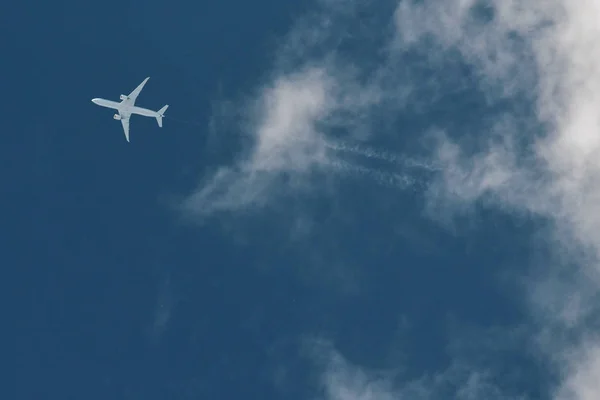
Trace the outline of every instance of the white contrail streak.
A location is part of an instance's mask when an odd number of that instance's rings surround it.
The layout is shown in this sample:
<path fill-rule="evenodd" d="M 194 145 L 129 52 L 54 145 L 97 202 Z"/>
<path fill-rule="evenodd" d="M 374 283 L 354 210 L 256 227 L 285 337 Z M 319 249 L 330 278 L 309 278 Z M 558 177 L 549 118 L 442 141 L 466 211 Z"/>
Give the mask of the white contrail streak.
<path fill-rule="evenodd" d="M 325 141 L 325 145 L 329 148 L 336 151 L 345 152 L 354 154 L 369 158 L 387 162 L 407 167 L 424 169 L 430 171 L 439 171 L 441 168 L 429 163 L 386 151 L 365 146 L 340 142 Z"/>
<path fill-rule="evenodd" d="M 413 178 L 409 176 L 383 171 L 349 163 L 341 160 L 331 160 L 326 163 L 330 167 L 341 173 L 344 173 L 353 176 L 362 176 L 368 178 L 376 183 L 389 188 L 406 190 L 407 189 L 415 186 L 419 183 Z"/>

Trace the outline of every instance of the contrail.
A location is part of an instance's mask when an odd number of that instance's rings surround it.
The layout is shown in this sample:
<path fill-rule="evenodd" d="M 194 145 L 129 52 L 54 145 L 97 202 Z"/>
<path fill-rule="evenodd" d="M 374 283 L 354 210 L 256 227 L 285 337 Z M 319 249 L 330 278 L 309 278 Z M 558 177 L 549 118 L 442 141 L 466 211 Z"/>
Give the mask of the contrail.
<path fill-rule="evenodd" d="M 380 185 L 391 188 L 405 190 L 409 188 L 423 187 L 423 182 L 416 179 L 408 174 L 400 172 L 388 171 L 357 164 L 351 161 L 345 161 L 331 154 L 324 160 L 320 158 L 315 158 L 315 162 L 324 166 L 329 167 L 339 173 L 346 174 L 353 177 L 362 176 Z M 428 171 L 433 171 L 440 170 L 428 163 L 404 156 L 371 148 L 352 145 L 339 141 L 335 141 L 325 140 L 321 138 L 319 142 L 327 148 L 335 152 L 345 152 L 354 154 L 377 160 L 385 161 L 401 167 L 400 169 L 415 168 Z M 278 147 L 280 146 L 285 149 L 291 145 L 289 141 L 282 145 L 276 146 L 267 153 L 262 161 L 267 165 L 270 158 L 279 156 Z M 294 137 L 289 138 L 300 145 L 312 144 L 310 140 Z"/>
<path fill-rule="evenodd" d="M 440 166 L 437 166 L 432 163 L 398 154 L 362 145 L 348 143 L 343 141 L 326 139 L 321 138 L 320 141 L 324 146 L 334 151 L 350 153 L 375 160 L 387 162 L 404 167 L 420 169 L 430 171 L 430 172 L 443 170 Z M 292 137 L 293 140 L 299 143 L 307 143 L 303 138 Z"/>
<path fill-rule="evenodd" d="M 329 148 L 336 151 L 351 153 L 365 157 L 408 167 L 424 169 L 430 171 L 438 171 L 442 169 L 430 163 L 412 158 L 389 152 L 361 145 L 349 144 L 342 142 L 325 141 L 325 145 Z"/>
<path fill-rule="evenodd" d="M 406 190 L 419 184 L 415 179 L 409 176 L 374 169 L 358 165 L 356 165 L 340 160 L 330 160 L 325 163 L 339 172 L 355 176 L 359 175 L 368 178 L 376 183 L 389 188 Z"/>

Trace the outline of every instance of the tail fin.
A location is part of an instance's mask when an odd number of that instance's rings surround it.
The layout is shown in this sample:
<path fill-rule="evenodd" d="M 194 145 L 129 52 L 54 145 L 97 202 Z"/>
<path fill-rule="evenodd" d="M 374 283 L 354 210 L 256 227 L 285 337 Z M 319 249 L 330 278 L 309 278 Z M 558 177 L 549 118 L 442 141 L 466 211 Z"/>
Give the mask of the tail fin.
<path fill-rule="evenodd" d="M 158 113 L 157 114 L 156 119 L 159 126 L 160 127 L 162 127 L 162 119 L 164 116 L 165 111 L 166 111 L 169 106 L 167 105 L 166 105 L 156 112 Z"/>

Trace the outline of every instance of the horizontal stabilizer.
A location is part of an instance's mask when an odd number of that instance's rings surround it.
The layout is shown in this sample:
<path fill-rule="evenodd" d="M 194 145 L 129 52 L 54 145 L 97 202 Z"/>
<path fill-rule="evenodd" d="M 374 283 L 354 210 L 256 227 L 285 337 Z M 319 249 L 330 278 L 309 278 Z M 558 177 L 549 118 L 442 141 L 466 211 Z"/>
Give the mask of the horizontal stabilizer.
<path fill-rule="evenodd" d="M 159 126 L 160 127 L 162 127 L 162 119 L 164 115 L 165 112 L 169 106 L 170 105 L 166 105 L 160 109 L 157 113 L 156 119 Z"/>

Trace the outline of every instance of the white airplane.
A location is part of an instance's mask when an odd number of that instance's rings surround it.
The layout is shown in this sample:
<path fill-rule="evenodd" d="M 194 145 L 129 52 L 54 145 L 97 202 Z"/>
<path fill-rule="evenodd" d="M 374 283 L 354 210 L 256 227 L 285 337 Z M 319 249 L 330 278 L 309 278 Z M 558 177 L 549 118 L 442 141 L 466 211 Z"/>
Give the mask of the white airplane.
<path fill-rule="evenodd" d="M 120 96 L 121 102 L 117 102 L 99 98 L 95 98 L 90 101 L 100 106 L 117 110 L 117 114 L 114 114 L 114 119 L 121 121 L 126 139 L 129 143 L 129 121 L 132 114 L 134 114 L 156 118 L 159 127 L 162 127 L 162 119 L 169 105 L 166 105 L 156 112 L 152 110 L 135 106 L 135 101 L 149 78 L 148 76 L 146 79 L 127 96 L 122 94 Z"/>

